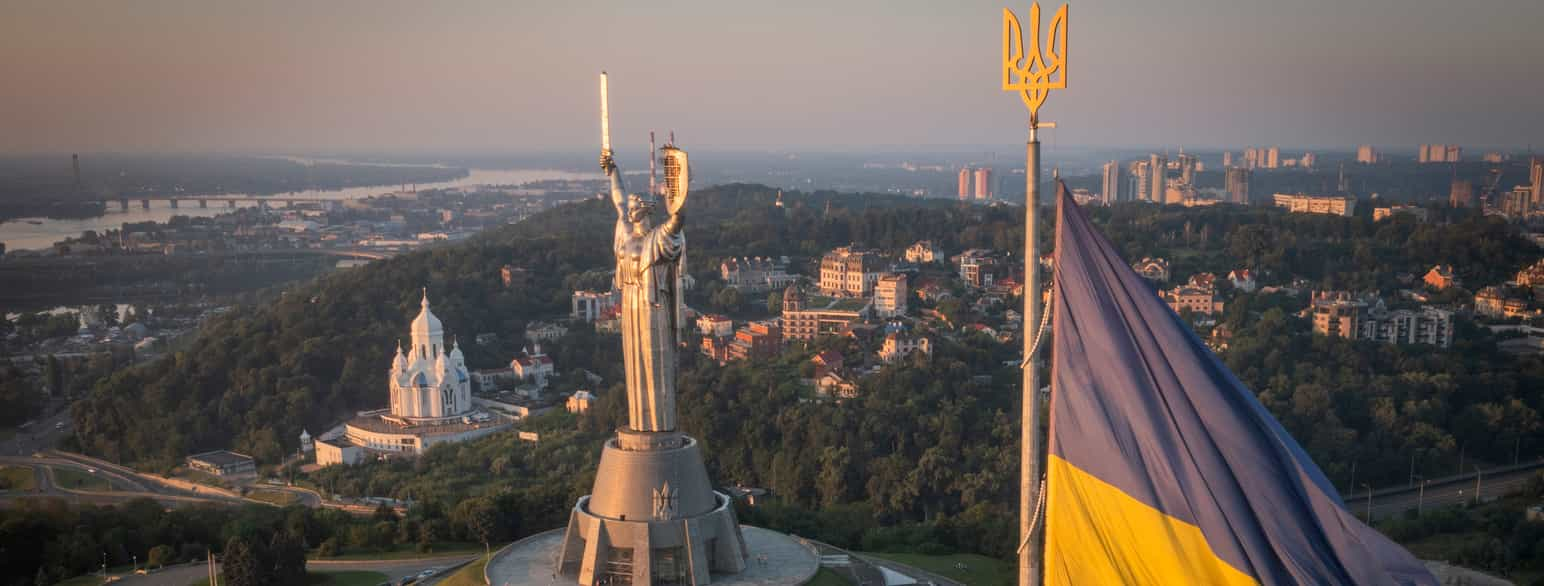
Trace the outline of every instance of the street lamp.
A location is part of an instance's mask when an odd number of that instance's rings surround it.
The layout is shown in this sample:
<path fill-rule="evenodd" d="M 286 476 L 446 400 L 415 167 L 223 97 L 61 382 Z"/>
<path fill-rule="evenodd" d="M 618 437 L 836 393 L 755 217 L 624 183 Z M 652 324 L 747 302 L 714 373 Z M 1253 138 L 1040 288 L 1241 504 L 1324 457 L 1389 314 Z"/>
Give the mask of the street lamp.
<path fill-rule="evenodd" d="M 1429 480 L 1422 477 L 1417 478 L 1420 482 L 1418 490 L 1418 515 L 1423 514 L 1424 487 L 1429 484 Z"/>
<path fill-rule="evenodd" d="M 1366 513 L 1367 521 L 1370 525 L 1372 521 L 1372 508 L 1373 490 L 1369 483 L 1363 483 L 1363 486 L 1367 488 L 1367 500 Z"/>
<path fill-rule="evenodd" d="M 1483 472 L 1478 465 L 1474 465 L 1477 474 L 1476 478 L 1475 501 L 1477 506 L 1482 503 L 1482 491 L 1481 493 L 1482 485 Z"/>

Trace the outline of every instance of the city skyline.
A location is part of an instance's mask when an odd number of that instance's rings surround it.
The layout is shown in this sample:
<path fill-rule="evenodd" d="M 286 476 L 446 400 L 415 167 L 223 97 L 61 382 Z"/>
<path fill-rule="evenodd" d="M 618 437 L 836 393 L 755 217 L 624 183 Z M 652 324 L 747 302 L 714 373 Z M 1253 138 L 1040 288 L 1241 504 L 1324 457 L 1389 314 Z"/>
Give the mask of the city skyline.
<path fill-rule="evenodd" d="M 856 150 L 879 146 L 900 150 L 1021 144 L 1021 105 L 997 92 L 1000 10 L 1001 2 L 852 4 L 786 3 L 772 7 L 567 4 L 562 6 L 471 3 L 443 6 L 362 3 L 218 5 L 164 1 L 80 6 L 28 1 L 8 8 L 0 26 L 0 67 L 17 90 L 0 97 L 0 153 L 79 152 L 472 151 L 584 150 L 594 139 L 592 77 L 603 68 L 626 83 L 616 97 L 619 141 L 642 143 L 648 129 L 674 130 L 706 150 Z M 1049 111 L 1064 124 L 1042 138 L 1062 148 L 1188 146 L 1199 149 L 1256 145 L 1347 150 L 1366 143 L 1394 153 L 1435 141 L 1469 148 L 1527 149 L 1544 124 L 1530 97 L 1544 92 L 1528 60 L 1544 48 L 1530 24 L 1544 20 L 1544 4 L 1505 0 L 1468 5 L 1446 2 L 1283 3 L 1211 6 L 1199 0 L 1145 6 L 1073 2 L 1073 82 Z"/>

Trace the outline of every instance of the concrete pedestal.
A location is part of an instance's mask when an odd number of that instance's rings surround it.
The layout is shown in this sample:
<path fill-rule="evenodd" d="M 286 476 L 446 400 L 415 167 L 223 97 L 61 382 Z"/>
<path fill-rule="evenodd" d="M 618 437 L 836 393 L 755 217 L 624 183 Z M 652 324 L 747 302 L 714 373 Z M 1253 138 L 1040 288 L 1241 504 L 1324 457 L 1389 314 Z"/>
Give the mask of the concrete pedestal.
<path fill-rule="evenodd" d="M 744 571 L 750 555 L 728 496 L 712 490 L 697 441 L 677 432 L 649 433 L 624 430 L 604 446 L 592 495 L 581 498 L 575 505 L 565 533 L 557 574 L 577 576 L 577 584 L 710 585 L 712 573 L 731 574 Z"/>

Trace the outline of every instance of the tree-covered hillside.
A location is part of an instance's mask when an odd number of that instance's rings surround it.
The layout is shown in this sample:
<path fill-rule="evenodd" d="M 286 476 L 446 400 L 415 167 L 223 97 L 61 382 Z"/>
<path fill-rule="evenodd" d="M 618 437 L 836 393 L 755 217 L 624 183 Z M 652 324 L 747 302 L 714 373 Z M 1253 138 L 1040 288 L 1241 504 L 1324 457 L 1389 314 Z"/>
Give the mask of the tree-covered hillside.
<path fill-rule="evenodd" d="M 241 307 L 203 327 L 190 351 L 113 375 L 73 408 L 79 446 L 86 453 L 157 468 L 171 467 L 188 453 L 230 446 L 264 462 L 273 464 L 296 447 L 301 429 L 323 430 L 356 411 L 386 404 L 386 375 L 395 340 L 405 337 L 424 287 L 448 334 L 459 339 L 473 369 L 506 363 L 523 344 L 524 323 L 567 314 L 571 288 L 585 271 L 610 269 L 610 233 L 614 215 L 608 202 L 596 200 L 554 209 L 515 225 L 486 233 L 462 245 L 422 251 L 338 273 L 288 289 L 267 307 Z M 705 281 L 714 275 L 721 257 L 745 255 L 817 255 L 830 247 L 851 242 L 894 249 L 930 237 L 953 251 L 968 246 L 1012 246 L 1022 233 L 1011 210 L 958 209 L 945 202 L 825 193 L 787 196 L 788 209 L 773 207 L 775 192 L 762 186 L 728 185 L 695 192 L 687 211 L 690 270 Z M 565 348 L 557 358 L 562 368 L 584 367 L 617 381 L 620 365 L 589 360 L 599 349 Z M 525 269 L 529 279 L 504 288 L 499 267 L 507 264 Z M 499 344 L 487 348 L 471 343 L 476 333 L 498 333 Z"/>

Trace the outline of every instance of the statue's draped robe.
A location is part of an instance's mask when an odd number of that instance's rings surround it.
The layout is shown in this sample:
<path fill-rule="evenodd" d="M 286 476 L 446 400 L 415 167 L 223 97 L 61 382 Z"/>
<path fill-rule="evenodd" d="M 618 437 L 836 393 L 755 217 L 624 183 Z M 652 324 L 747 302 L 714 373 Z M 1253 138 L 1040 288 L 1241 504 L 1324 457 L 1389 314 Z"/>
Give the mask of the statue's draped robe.
<path fill-rule="evenodd" d="M 682 233 L 669 234 L 663 225 L 651 229 L 641 235 L 635 235 L 625 218 L 619 218 L 615 230 L 614 245 L 617 261 L 615 286 L 621 293 L 621 324 L 629 410 L 629 426 L 631 430 L 653 432 L 675 430 L 675 385 L 677 369 L 677 357 L 684 317 L 683 287 L 685 240 Z"/>

